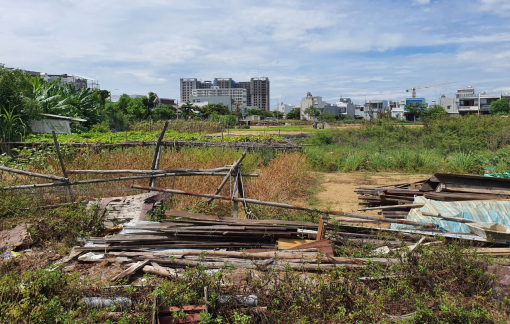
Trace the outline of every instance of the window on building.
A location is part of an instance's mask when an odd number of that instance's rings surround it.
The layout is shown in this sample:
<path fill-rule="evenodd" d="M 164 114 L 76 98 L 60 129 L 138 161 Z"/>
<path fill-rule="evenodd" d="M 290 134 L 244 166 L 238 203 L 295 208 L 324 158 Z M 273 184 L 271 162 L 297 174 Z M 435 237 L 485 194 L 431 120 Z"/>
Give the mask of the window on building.
<path fill-rule="evenodd" d="M 449 105 L 447 105 L 447 109 L 450 110 L 451 108 L 451 106 Z"/>

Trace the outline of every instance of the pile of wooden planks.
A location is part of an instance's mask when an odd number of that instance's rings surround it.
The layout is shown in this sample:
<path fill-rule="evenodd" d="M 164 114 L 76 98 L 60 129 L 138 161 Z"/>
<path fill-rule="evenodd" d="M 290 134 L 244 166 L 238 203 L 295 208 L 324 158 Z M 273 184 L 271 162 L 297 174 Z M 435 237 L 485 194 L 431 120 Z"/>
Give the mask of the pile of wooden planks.
<path fill-rule="evenodd" d="M 255 220 L 231 218 L 220 218 L 216 216 L 197 214 L 181 211 L 168 210 L 166 215 L 177 218 L 172 220 L 165 220 L 159 223 L 150 222 L 124 225 L 123 231 L 117 235 L 111 235 L 100 238 L 90 239 L 91 244 L 80 249 L 84 251 L 94 251 L 98 245 L 100 249 L 131 251 L 145 249 L 197 248 L 248 249 L 272 248 L 276 245 L 279 238 L 296 239 L 315 239 L 318 225 L 314 223 L 273 220 Z"/>
<path fill-rule="evenodd" d="M 127 224 L 119 234 L 90 239 L 84 246 L 75 248 L 75 257 L 80 254 L 79 262 L 130 262 L 131 266 L 121 274 L 121 278 L 126 278 L 138 270 L 167 277 L 179 275 L 178 269 L 200 265 L 208 269 L 220 269 L 226 267 L 232 267 L 237 269 L 272 270 L 282 270 L 289 268 L 307 271 L 328 270 L 338 267 L 354 268 L 363 266 L 370 262 L 389 265 L 400 261 L 391 259 L 334 257 L 333 244 L 327 240 L 312 241 L 303 239 L 316 239 L 319 225 L 315 223 L 275 220 L 260 220 L 228 218 L 170 210 L 166 214 L 176 218 L 159 222 L 136 222 L 131 225 Z"/>
<path fill-rule="evenodd" d="M 423 196 L 429 199 L 443 201 L 489 200 L 501 200 L 510 198 L 510 179 L 494 178 L 480 176 L 437 173 L 428 179 L 422 181 L 398 184 L 386 187 L 361 187 L 354 190 L 358 195 L 360 211 L 372 210 L 375 209 L 380 210 L 379 214 L 386 218 L 405 219 L 411 208 L 421 207 L 421 205 L 411 204 L 414 200 L 414 196 Z"/>

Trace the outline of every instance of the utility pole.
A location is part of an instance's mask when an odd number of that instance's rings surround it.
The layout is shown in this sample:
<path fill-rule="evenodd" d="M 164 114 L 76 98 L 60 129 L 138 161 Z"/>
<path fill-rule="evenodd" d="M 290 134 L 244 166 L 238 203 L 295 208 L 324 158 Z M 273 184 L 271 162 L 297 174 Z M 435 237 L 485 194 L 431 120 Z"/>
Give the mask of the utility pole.
<path fill-rule="evenodd" d="M 481 97 L 480 99 L 480 91 L 478 94 L 478 117 L 480 116 L 480 112 L 481 108 L 480 101 Z"/>
<path fill-rule="evenodd" d="M 274 99 L 277 101 L 276 112 L 276 117 L 278 123 L 279 109 L 279 104 L 278 99 Z"/>

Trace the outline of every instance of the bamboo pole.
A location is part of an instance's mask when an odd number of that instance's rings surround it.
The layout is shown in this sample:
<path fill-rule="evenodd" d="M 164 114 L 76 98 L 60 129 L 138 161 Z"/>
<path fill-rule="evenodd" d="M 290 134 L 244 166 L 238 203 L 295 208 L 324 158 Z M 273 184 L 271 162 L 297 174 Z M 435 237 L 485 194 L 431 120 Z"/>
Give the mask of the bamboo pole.
<path fill-rule="evenodd" d="M 149 190 L 165 192 L 176 194 L 186 195 L 199 197 L 219 199 L 233 201 L 243 202 L 262 205 L 291 209 L 315 212 L 353 218 L 373 220 L 382 222 L 404 224 L 431 228 L 435 228 L 434 224 L 393 219 L 382 218 L 371 216 L 342 212 L 316 209 L 281 203 L 262 201 L 254 199 L 230 197 L 230 196 L 215 195 L 189 192 L 178 190 L 167 189 L 134 185 L 130 187 L 132 188 L 145 190 Z"/>
<path fill-rule="evenodd" d="M 52 131 L 53 140 L 54 140 L 55 147 L 59 160 L 64 178 L 68 178 L 64 163 L 63 158 L 61 154 L 59 144 L 56 135 L 55 131 Z M 72 190 L 70 186 L 67 186 L 68 191 L 72 201 L 75 201 L 74 196 Z M 64 184 L 69 184 L 69 180 L 61 182 Z"/>
<path fill-rule="evenodd" d="M 67 170 L 67 174 L 116 174 L 120 173 L 135 174 L 155 174 L 185 172 L 219 172 L 226 171 L 230 170 L 230 167 L 220 167 L 222 168 L 208 169 L 178 169 L 156 170 L 140 170 L 130 169 L 108 170 Z"/>
<path fill-rule="evenodd" d="M 163 129 L 160 135 L 156 144 L 151 170 L 156 170 L 159 168 L 159 164 L 161 155 L 161 143 L 163 139 L 168 126 L 168 120 L 167 120 L 164 125 Z M 155 186 L 156 184 L 156 178 L 152 177 L 149 182 L 149 186 Z"/>
<path fill-rule="evenodd" d="M 247 154 L 246 150 L 245 152 L 243 152 L 241 156 L 232 166 L 228 173 L 218 187 L 213 195 L 215 195 L 219 194 L 225 185 L 228 181 L 233 171 L 237 169 L 244 158 L 245 158 Z M 207 204 L 210 204 L 214 199 L 215 198 L 211 198 L 208 202 L 207 200 Z"/>
<path fill-rule="evenodd" d="M 403 204 L 399 205 L 393 205 L 385 206 L 371 207 L 367 207 L 358 209 L 358 211 L 377 210 L 396 209 L 418 208 L 422 207 L 426 204 Z"/>
<path fill-rule="evenodd" d="M 66 183 L 54 183 L 32 184 L 28 185 L 12 186 L 0 188 L 0 190 L 14 190 L 33 189 L 49 187 L 76 185 L 110 182 L 134 180 L 151 178 L 152 177 L 159 177 L 182 176 L 225 176 L 227 173 L 211 172 L 180 172 L 176 173 L 170 173 L 156 174 L 136 176 L 122 177 L 118 177 L 101 179 L 97 179 L 74 181 L 70 181 Z M 252 177 L 257 177 L 259 174 L 243 174 L 243 176 Z"/>
<path fill-rule="evenodd" d="M 18 174 L 34 177 L 37 177 L 52 180 L 60 181 L 64 182 L 69 180 L 68 178 L 64 177 L 60 177 L 52 175 L 49 175 L 31 172 L 26 171 L 17 169 L 10 168 L 2 166 L 0 166 L 0 170 Z"/>

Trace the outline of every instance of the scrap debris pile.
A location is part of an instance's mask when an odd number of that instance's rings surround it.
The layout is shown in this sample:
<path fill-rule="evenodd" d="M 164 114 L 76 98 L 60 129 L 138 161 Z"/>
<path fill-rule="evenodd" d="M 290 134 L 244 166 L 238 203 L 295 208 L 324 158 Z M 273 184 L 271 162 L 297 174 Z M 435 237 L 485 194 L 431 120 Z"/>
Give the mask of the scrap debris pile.
<path fill-rule="evenodd" d="M 132 225 L 126 223 L 120 233 L 99 238 L 92 238 L 82 247 L 75 247 L 75 257 L 83 253 L 79 258 L 79 262 L 101 262 L 105 260 L 128 262 L 139 262 L 139 269 L 148 262 L 156 263 L 157 269 L 161 264 L 174 270 L 166 269 L 164 273 L 175 273 L 176 269 L 200 265 L 210 269 L 220 269 L 230 265 L 240 269 L 275 270 L 282 270 L 286 267 L 310 271 L 326 270 L 338 267 L 355 267 L 363 265 L 369 259 L 334 257 L 332 243 L 319 236 L 319 225 L 315 223 L 274 220 L 257 220 L 228 218 L 170 210 L 166 214 L 178 218 L 159 222 L 139 221 Z M 384 259 L 373 259 L 372 262 L 388 265 L 398 260 Z M 145 267 L 143 271 L 154 273 L 154 269 Z M 329 226 L 324 223 L 322 232 Z M 362 234 L 351 233 L 355 236 Z"/>
<path fill-rule="evenodd" d="M 356 192 L 358 195 L 359 205 L 363 207 L 357 210 L 361 211 L 374 210 L 381 210 L 379 214 L 386 218 L 405 219 L 412 208 L 422 207 L 414 203 L 416 195 L 430 200 L 451 202 L 458 201 L 504 200 L 510 198 L 510 179 L 484 177 L 480 176 L 448 174 L 438 173 L 428 179 L 421 181 L 409 183 L 397 184 L 386 187 L 378 187 L 374 188 L 364 187 L 357 188 Z"/>
<path fill-rule="evenodd" d="M 355 191 L 359 194 L 360 205 L 371 206 L 358 209 L 362 211 L 373 210 L 382 210 L 378 213 L 387 219 L 404 219 L 408 222 L 425 223 L 432 224 L 436 230 L 459 234 L 470 233 L 475 234 L 478 239 L 495 243 L 506 244 L 510 242 L 510 183 L 510 179 L 475 176 L 471 175 L 436 174 L 429 179 L 413 183 L 399 184 L 384 188 L 359 188 Z M 403 228 L 404 226 L 392 224 L 391 228 Z"/>

